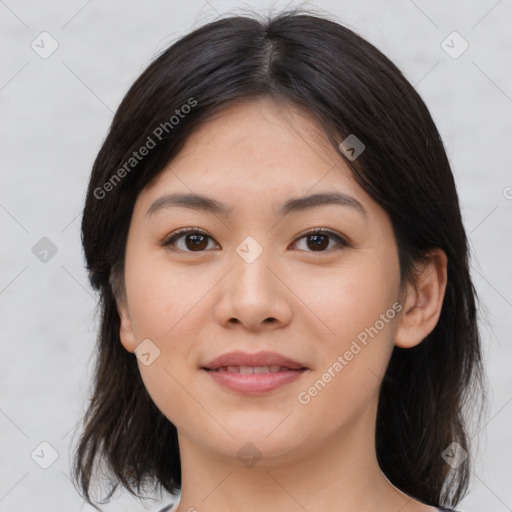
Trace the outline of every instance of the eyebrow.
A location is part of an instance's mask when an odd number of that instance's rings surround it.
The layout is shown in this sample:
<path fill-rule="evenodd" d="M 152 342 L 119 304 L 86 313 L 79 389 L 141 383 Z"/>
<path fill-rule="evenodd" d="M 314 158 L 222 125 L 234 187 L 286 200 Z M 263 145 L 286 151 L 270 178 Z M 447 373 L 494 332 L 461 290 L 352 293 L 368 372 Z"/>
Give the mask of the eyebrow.
<path fill-rule="evenodd" d="M 152 215 L 163 209 L 174 207 L 184 207 L 199 211 L 209 212 L 227 217 L 233 214 L 233 208 L 226 205 L 212 198 L 203 195 L 192 193 L 175 193 L 165 195 L 155 200 L 151 205 L 146 214 L 148 216 Z M 284 216 L 290 213 L 306 211 L 320 206 L 329 205 L 336 205 L 349 207 L 357 211 L 365 217 L 367 217 L 367 212 L 358 200 L 350 196 L 339 192 L 332 191 L 330 192 L 318 193 L 306 196 L 289 199 L 278 208 L 275 215 Z"/>

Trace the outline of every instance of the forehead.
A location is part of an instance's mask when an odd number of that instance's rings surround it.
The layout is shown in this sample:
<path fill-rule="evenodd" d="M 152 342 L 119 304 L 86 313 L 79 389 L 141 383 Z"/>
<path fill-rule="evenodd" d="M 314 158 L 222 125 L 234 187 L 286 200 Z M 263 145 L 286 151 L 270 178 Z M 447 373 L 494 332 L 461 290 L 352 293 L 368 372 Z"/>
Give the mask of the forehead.
<path fill-rule="evenodd" d="M 268 196 L 271 191 L 286 190 L 287 194 L 301 195 L 319 188 L 341 187 L 343 191 L 362 196 L 366 195 L 355 180 L 349 167 L 327 138 L 320 124 L 306 111 L 290 104 L 278 104 L 266 97 L 226 107 L 192 133 L 181 151 L 143 192 L 145 196 L 153 196 L 166 189 L 178 190 L 195 193 L 209 193 L 224 197 L 229 194 L 246 192 L 248 196 Z"/>
<path fill-rule="evenodd" d="M 149 222 L 156 229 L 167 230 L 169 223 L 199 223 L 206 219 L 220 221 L 234 231 L 268 232 L 277 225 L 285 230 L 287 223 L 280 223 L 285 218 L 291 222 L 326 223 L 337 223 L 368 240 L 372 240 L 373 247 L 387 246 L 386 250 L 394 250 L 392 224 L 388 213 L 356 181 L 351 169 L 343 157 L 327 138 L 320 125 L 302 111 L 260 100 L 232 106 L 224 110 L 196 129 L 187 140 L 182 150 L 137 197 L 131 221 L 131 230 L 142 233 Z M 339 196 L 337 200 L 324 200 L 328 194 Z M 304 201 L 309 201 L 310 206 L 303 207 Z"/>

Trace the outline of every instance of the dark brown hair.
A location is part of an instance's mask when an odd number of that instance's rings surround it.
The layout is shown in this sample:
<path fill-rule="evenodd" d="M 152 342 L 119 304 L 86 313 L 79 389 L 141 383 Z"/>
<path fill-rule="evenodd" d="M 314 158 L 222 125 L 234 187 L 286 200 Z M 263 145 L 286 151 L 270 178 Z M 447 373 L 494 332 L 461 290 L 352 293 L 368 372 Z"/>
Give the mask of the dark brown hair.
<path fill-rule="evenodd" d="M 442 457 L 442 452 L 454 441 L 469 451 L 465 412 L 483 388 L 483 374 L 476 311 L 476 293 L 470 277 L 468 247 L 452 172 L 439 134 L 425 104 L 396 66 L 381 52 L 351 30 L 326 18 L 294 11 L 263 19 L 247 16 L 235 16 L 211 22 L 180 39 L 151 63 L 129 90 L 118 109 L 93 166 L 82 221 L 82 238 L 91 284 L 99 293 L 101 316 L 93 391 L 74 459 L 73 476 L 86 500 L 92 504 L 90 492 L 99 463 L 106 469 L 111 486 L 107 500 L 120 484 L 138 497 L 148 484 L 175 493 L 181 486 L 180 460 L 176 429 L 154 405 L 141 380 L 135 355 L 124 350 L 119 337 L 119 317 L 112 285 L 122 282 L 125 246 L 135 200 L 142 189 L 177 155 L 191 133 L 226 105 L 263 96 L 301 106 L 322 123 L 326 135 L 335 147 L 353 133 L 365 144 L 365 151 L 353 162 L 340 151 L 339 156 L 349 164 L 357 181 L 390 215 L 398 246 L 402 280 L 413 280 L 413 264 L 432 248 L 441 247 L 448 256 L 448 281 L 442 310 L 437 326 L 415 349 L 395 348 L 381 387 L 376 430 L 376 451 L 382 471 L 397 488 L 428 505 L 456 505 L 466 492 L 470 473 L 469 459 L 453 470 Z M 150 137 L 156 145 L 142 158 L 130 162 L 134 152 L 148 143 Z"/>

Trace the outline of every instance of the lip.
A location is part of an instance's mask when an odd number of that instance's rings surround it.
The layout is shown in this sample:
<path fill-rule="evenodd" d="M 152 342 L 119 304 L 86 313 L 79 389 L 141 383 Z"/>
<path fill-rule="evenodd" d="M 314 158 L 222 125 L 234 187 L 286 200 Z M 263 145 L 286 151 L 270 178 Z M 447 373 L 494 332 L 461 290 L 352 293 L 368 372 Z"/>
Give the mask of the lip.
<path fill-rule="evenodd" d="M 235 392 L 250 395 L 263 395 L 293 382 L 309 369 L 300 363 L 285 356 L 272 352 L 263 351 L 253 354 L 238 351 L 221 355 L 200 369 L 206 373 L 217 383 Z M 272 373 L 241 373 L 227 369 L 217 370 L 217 369 L 232 366 L 281 366 L 280 370 Z"/>
<path fill-rule="evenodd" d="M 268 351 L 262 351 L 252 354 L 241 351 L 236 351 L 221 355 L 203 366 L 206 370 L 216 370 L 222 367 L 233 366 L 268 366 L 277 365 L 288 368 L 292 370 L 296 370 L 306 368 L 303 364 L 292 359 L 277 353 Z"/>

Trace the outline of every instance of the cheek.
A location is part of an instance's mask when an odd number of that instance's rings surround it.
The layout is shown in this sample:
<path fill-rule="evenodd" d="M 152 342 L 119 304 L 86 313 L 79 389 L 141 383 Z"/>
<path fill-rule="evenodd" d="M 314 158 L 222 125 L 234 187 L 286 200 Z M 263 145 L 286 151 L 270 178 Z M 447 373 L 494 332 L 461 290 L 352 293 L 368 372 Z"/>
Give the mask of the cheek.
<path fill-rule="evenodd" d="M 391 305 L 386 309 L 356 311 L 351 315 L 347 310 L 340 316 L 334 325 L 335 335 L 318 340 L 324 343 L 320 350 L 322 354 L 321 362 L 307 381 L 297 397 L 299 405 L 309 417 L 322 418 L 322 427 L 334 432 L 338 426 L 366 414 L 371 407 L 376 407 L 379 389 L 392 353 L 396 319 L 395 310 Z"/>
<path fill-rule="evenodd" d="M 188 269 L 179 270 L 173 269 L 163 261 L 153 261 L 149 257 L 145 263 L 130 266 L 127 261 L 126 272 L 126 288 L 130 303 L 130 311 L 132 319 L 132 326 L 138 338 L 163 338 L 178 325 L 189 314 L 204 292 L 202 282 L 197 282 L 197 272 L 195 279 L 192 271 Z M 141 257 L 140 262 L 144 261 Z"/>
<path fill-rule="evenodd" d="M 399 273 L 398 260 L 390 253 L 389 258 L 355 257 L 352 263 L 328 273 L 318 272 L 304 284 L 301 293 L 306 295 L 304 301 L 317 316 L 325 330 L 318 338 L 321 357 L 313 378 L 307 384 L 313 387 L 301 390 L 306 393 L 304 401 L 310 400 L 313 409 L 325 407 L 329 402 L 364 407 L 378 390 L 392 352 L 398 312 L 401 308 L 397 301 L 399 286 Z M 340 409 L 334 408 L 327 412 L 333 419 L 345 413 Z"/>
<path fill-rule="evenodd" d="M 326 341 L 330 338 L 334 339 L 333 343 L 341 349 L 345 344 L 367 328 L 373 326 L 388 309 L 392 307 L 398 296 L 399 286 L 399 273 L 398 262 L 391 260 L 386 263 L 382 259 L 365 257 L 358 254 L 341 266 L 328 271 L 324 269 L 313 270 L 307 278 L 296 282 L 295 287 L 297 294 L 315 315 L 319 320 L 318 324 L 322 330 L 322 335 Z"/>
<path fill-rule="evenodd" d="M 131 325 L 137 341 L 149 339 L 155 344 L 158 355 L 150 365 L 145 365 L 138 359 L 138 367 L 146 389 L 157 407 L 178 427 L 191 420 L 187 411 L 193 410 L 194 403 L 189 394 L 185 392 L 183 386 L 187 381 L 190 370 L 189 364 L 194 363 L 191 356 L 198 347 L 194 332 L 198 322 L 203 321 L 196 316 L 201 309 L 195 306 L 207 289 L 205 284 L 191 268 L 178 271 L 166 263 L 164 257 L 157 261 L 146 255 L 132 251 L 130 260 L 127 257 L 125 275 L 127 293 L 129 298 Z M 180 411 L 178 415 L 174 417 L 174 411 Z"/>

